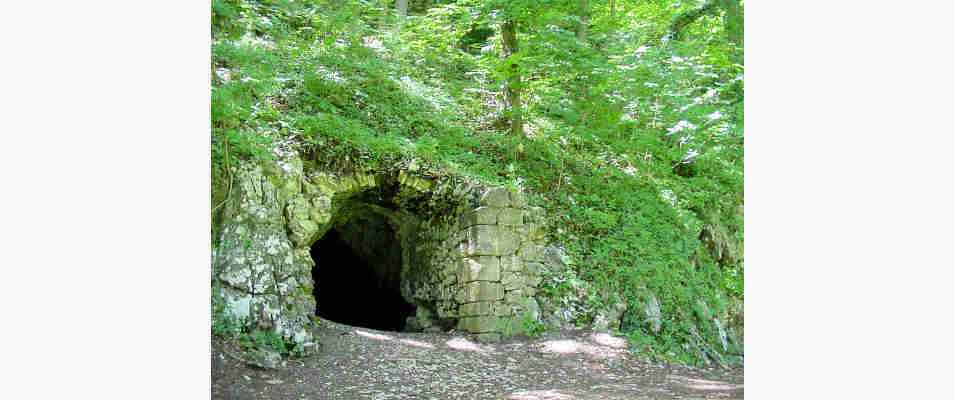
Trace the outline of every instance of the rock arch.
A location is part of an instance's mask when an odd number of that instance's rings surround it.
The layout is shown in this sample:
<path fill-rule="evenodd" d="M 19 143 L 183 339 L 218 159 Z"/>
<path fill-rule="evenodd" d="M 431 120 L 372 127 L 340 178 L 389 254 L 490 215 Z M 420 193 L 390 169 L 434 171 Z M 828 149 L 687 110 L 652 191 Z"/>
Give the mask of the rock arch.
<path fill-rule="evenodd" d="M 313 277 L 312 245 L 338 224 L 367 213 L 378 213 L 394 228 L 401 248 L 400 293 L 404 299 L 418 308 L 407 324 L 412 329 L 460 329 L 490 340 L 521 332 L 523 318 L 540 318 L 536 297 L 544 262 L 545 237 L 542 225 L 543 209 L 529 206 L 520 192 L 502 187 L 489 187 L 461 178 L 432 179 L 404 170 L 373 174 L 359 172 L 343 175 L 320 171 L 306 171 L 300 159 L 294 156 L 276 162 L 261 164 L 246 163 L 237 167 L 232 197 L 222 214 L 217 248 L 213 255 L 213 292 L 223 301 L 227 313 L 250 329 L 270 329 L 299 344 L 311 343 L 310 329 L 316 306 Z"/>

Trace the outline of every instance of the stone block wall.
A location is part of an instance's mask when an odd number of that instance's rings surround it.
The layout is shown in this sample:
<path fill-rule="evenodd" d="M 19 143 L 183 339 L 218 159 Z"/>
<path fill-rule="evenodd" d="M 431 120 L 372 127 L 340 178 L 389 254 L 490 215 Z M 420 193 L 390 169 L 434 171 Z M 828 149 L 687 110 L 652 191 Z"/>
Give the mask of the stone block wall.
<path fill-rule="evenodd" d="M 523 318 L 539 319 L 539 308 L 535 296 L 537 287 L 541 280 L 540 255 L 546 243 L 541 223 L 543 210 L 526 204 L 520 193 L 501 187 L 481 188 L 465 211 L 454 220 L 441 224 L 428 223 L 418 229 L 414 238 L 415 246 L 409 248 L 403 278 L 403 295 L 419 304 L 419 312 L 412 324 L 424 328 L 450 325 L 465 331 L 480 334 L 482 338 L 493 340 L 505 335 L 521 333 Z"/>
<path fill-rule="evenodd" d="M 543 209 L 527 205 L 522 193 L 501 187 L 488 187 L 472 182 L 433 181 L 402 170 L 393 175 L 357 174 L 342 176 L 319 171 L 305 171 L 301 162 L 294 154 L 271 165 L 243 165 L 236 170 L 237 188 L 223 215 L 222 231 L 213 263 L 213 292 L 223 300 L 228 312 L 251 328 L 271 329 L 298 343 L 311 342 L 310 328 L 315 306 L 312 290 L 310 246 L 342 219 L 361 194 L 387 185 L 397 191 L 393 212 L 388 213 L 402 247 L 401 293 L 405 299 L 419 307 L 412 325 L 421 328 L 457 328 L 490 340 L 521 332 L 521 320 L 540 318 L 536 295 L 544 261 L 545 234 L 542 227 Z"/>
<path fill-rule="evenodd" d="M 457 315 L 459 329 L 481 334 L 486 338 L 491 339 L 504 335 L 520 333 L 523 327 L 521 321 L 526 318 L 539 319 L 539 308 L 535 296 L 541 279 L 539 261 L 534 255 L 541 254 L 546 243 L 541 223 L 544 210 L 527 205 L 521 193 L 499 187 L 487 189 L 480 197 L 475 208 L 464 213 L 459 219 L 460 241 L 458 245 L 457 273 L 459 284 L 455 294 L 455 300 L 459 305 Z"/>

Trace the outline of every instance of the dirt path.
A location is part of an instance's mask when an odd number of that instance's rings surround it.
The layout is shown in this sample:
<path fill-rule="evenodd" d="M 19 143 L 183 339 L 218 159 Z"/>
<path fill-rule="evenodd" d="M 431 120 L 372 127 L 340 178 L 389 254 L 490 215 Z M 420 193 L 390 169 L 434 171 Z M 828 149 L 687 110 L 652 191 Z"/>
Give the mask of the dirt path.
<path fill-rule="evenodd" d="M 280 370 L 263 370 L 250 367 L 223 353 L 223 344 L 214 342 L 212 357 L 212 394 L 215 399 L 499 399 L 525 400 L 618 399 L 743 399 L 743 370 L 706 370 L 649 364 L 628 356 L 624 339 L 583 331 L 553 333 L 531 340 L 518 340 L 489 345 L 475 343 L 468 335 L 382 332 L 323 321 L 322 327 L 316 330 L 316 338 L 322 344 L 317 354 L 301 360 L 290 361 Z"/>

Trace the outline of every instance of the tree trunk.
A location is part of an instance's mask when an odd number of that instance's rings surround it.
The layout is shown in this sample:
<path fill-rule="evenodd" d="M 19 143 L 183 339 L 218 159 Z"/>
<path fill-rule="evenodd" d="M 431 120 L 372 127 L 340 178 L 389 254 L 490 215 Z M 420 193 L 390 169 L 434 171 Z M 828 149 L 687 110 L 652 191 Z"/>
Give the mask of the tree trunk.
<path fill-rule="evenodd" d="M 395 6 L 398 14 L 402 16 L 406 16 L 407 15 L 408 5 L 408 0 L 396 0 L 395 2 Z"/>
<path fill-rule="evenodd" d="M 587 30 L 589 23 L 589 4 L 588 0 L 579 0 L 579 7 L 578 11 L 580 20 L 577 29 L 576 35 L 578 40 L 586 43 L 587 37 Z"/>
<path fill-rule="evenodd" d="M 714 13 L 719 10 L 718 3 L 724 0 L 707 0 L 703 5 L 698 8 L 690 10 L 676 16 L 671 23 L 668 30 L 663 39 L 664 42 L 680 40 L 680 36 L 684 28 L 692 23 L 704 15 Z"/>
<path fill-rule="evenodd" d="M 617 25 L 616 16 L 616 0 L 609 0 L 609 23 L 608 27 L 610 33 L 614 33 L 616 29 L 616 23 Z"/>
<path fill-rule="evenodd" d="M 517 24 L 514 20 L 509 20 L 502 25 L 502 39 L 504 51 L 504 55 L 507 59 L 508 67 L 508 71 L 505 94 L 511 126 L 510 129 L 512 135 L 523 135 L 523 121 L 521 99 L 521 79 L 519 65 L 510 57 L 518 52 Z"/>
<path fill-rule="evenodd" d="M 740 7 L 739 0 L 722 0 L 722 6 L 725 11 L 723 21 L 727 40 L 732 43 L 738 45 L 742 45 L 743 37 L 743 24 L 742 15 L 740 12 Z"/>

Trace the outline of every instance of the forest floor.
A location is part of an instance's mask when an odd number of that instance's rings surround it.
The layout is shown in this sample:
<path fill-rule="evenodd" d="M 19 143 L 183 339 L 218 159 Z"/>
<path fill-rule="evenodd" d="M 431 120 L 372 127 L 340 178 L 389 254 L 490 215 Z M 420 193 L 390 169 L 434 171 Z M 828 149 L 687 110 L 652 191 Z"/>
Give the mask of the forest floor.
<path fill-rule="evenodd" d="M 409 333 L 387 332 L 349 326 L 324 320 L 315 333 L 320 346 L 316 354 L 287 362 L 278 370 L 265 370 L 252 367 L 237 359 L 239 352 L 230 344 L 214 341 L 212 349 L 212 398 L 217 399 L 494 399 L 521 400 L 662 399 L 743 399 L 743 369 L 701 369 L 652 363 L 638 359 L 627 352 L 627 344 L 623 338 L 587 331 L 550 332 L 534 339 L 514 339 L 494 344 L 478 344 L 471 336 L 461 333 Z"/>

